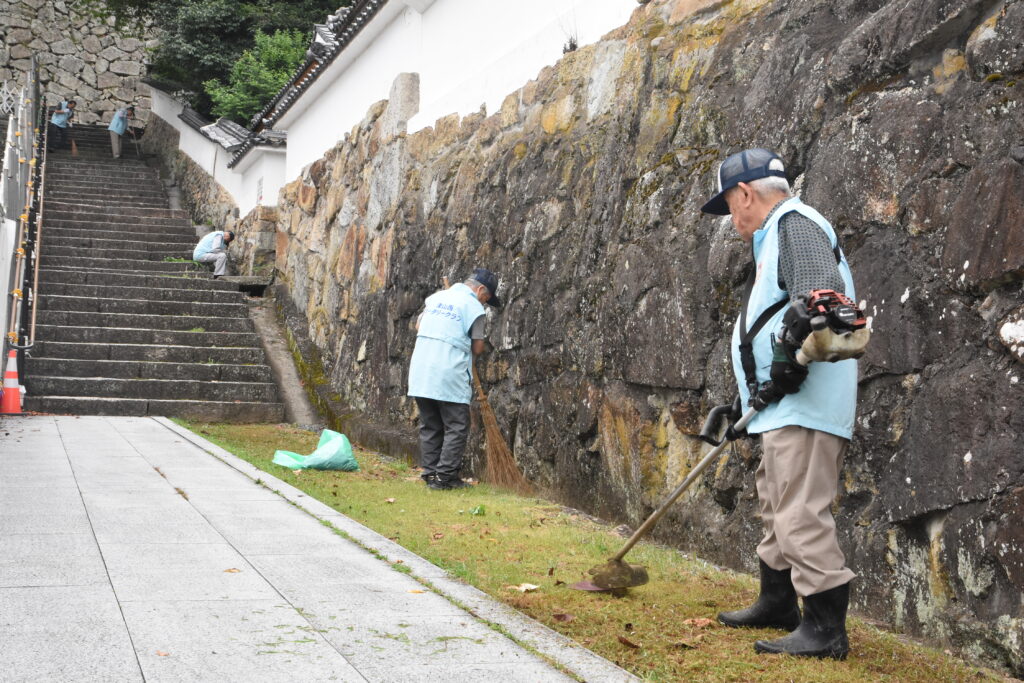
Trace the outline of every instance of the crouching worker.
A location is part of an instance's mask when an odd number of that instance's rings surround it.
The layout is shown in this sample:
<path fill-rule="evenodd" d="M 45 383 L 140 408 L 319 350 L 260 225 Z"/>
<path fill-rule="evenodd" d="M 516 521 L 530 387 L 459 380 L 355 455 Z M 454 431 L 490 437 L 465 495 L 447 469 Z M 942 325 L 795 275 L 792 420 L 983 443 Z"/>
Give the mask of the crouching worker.
<path fill-rule="evenodd" d="M 214 265 L 213 280 L 226 274 L 228 259 L 227 247 L 233 241 L 235 234 L 231 231 L 214 231 L 204 236 L 194 249 L 193 258 L 195 262 Z"/>
<path fill-rule="evenodd" d="M 458 489 L 468 486 L 459 476 L 470 425 L 470 411 L 473 356 L 483 353 L 484 343 L 485 303 L 497 308 L 502 306 L 496 294 L 498 278 L 489 270 L 478 267 L 465 282 L 435 293 L 426 299 L 425 306 L 417 321 L 417 338 L 410 365 L 408 396 L 415 398 L 419 413 L 422 477 L 429 488 L 436 490 Z"/>
<path fill-rule="evenodd" d="M 796 327 L 795 313 L 788 303 L 815 290 L 833 290 L 855 300 L 852 275 L 832 227 L 823 216 L 791 194 L 781 158 L 766 149 L 750 149 L 728 157 L 719 168 L 719 192 L 701 208 L 704 213 L 730 216 L 738 236 L 751 245 L 754 263 L 740 316 L 732 337 L 732 362 L 744 404 L 770 381 L 771 403 L 752 418 L 746 433 L 761 436 L 762 458 L 756 474 L 756 486 L 765 534 L 756 551 L 760 559 L 760 597 L 747 609 L 719 614 L 719 620 L 729 627 L 781 628 L 793 632 L 783 638 L 755 642 L 756 652 L 845 659 L 849 649 L 845 623 L 851 581 L 854 577 L 839 546 L 831 505 L 837 494 L 839 472 L 853 430 L 857 387 L 857 365 L 854 359 L 803 366 L 793 356 L 810 327 L 797 336 L 795 348 L 780 332 L 783 326 Z M 803 599 L 803 616 L 798 607 L 798 596 Z"/>

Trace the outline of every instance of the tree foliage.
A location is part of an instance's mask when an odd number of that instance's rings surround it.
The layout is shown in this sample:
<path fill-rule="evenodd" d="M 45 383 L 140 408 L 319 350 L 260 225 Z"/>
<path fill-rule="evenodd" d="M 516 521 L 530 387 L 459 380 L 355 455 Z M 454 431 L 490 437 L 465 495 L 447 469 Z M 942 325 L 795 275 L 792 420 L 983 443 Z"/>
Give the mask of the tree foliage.
<path fill-rule="evenodd" d="M 287 82 L 304 55 L 307 44 L 305 36 L 297 30 L 277 30 L 272 36 L 257 30 L 254 48 L 245 51 L 233 65 L 227 84 L 214 80 L 208 80 L 203 85 L 213 104 L 212 111 L 213 115 L 228 117 L 243 125 L 269 101 Z"/>
<path fill-rule="evenodd" d="M 213 101 L 203 86 L 210 81 L 228 81 L 230 87 L 235 64 L 247 50 L 254 50 L 258 32 L 272 39 L 277 31 L 284 31 L 291 37 L 297 30 L 308 42 L 313 24 L 321 22 L 340 7 L 352 4 L 350 0 L 75 0 L 78 9 L 114 16 L 120 26 L 129 29 L 151 26 L 156 32 L 161 44 L 150 54 L 149 77 L 172 85 L 184 94 L 194 108 L 207 116 L 212 112 Z M 241 118 L 247 119 L 262 107 L 262 103 Z M 301 60 L 301 52 L 289 68 L 294 69 Z M 243 69 L 251 67 L 251 62 L 247 62 Z"/>

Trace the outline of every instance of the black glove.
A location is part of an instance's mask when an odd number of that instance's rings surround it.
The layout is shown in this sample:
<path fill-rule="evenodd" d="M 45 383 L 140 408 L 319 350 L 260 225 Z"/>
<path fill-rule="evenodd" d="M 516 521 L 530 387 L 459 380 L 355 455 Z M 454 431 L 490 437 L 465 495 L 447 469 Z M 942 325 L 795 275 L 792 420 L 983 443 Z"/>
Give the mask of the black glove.
<path fill-rule="evenodd" d="M 725 433 L 725 440 L 732 441 L 742 438 L 746 438 L 749 436 L 746 429 L 738 431 L 734 429 L 734 425 L 742 418 L 743 412 L 743 406 L 740 396 L 736 396 L 732 406 L 728 417 L 729 423 Z"/>
<path fill-rule="evenodd" d="M 772 364 L 770 370 L 770 380 L 775 392 L 781 396 L 796 393 L 808 375 L 808 368 L 797 361 L 795 355 L 800 346 L 793 346 L 789 341 L 779 340 L 774 343 Z"/>

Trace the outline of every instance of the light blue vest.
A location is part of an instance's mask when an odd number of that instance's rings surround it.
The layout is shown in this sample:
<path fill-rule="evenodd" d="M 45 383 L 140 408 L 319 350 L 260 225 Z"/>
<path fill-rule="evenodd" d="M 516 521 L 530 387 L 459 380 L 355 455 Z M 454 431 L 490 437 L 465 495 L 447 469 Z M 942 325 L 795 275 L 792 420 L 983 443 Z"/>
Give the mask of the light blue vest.
<path fill-rule="evenodd" d="M 474 321 L 485 313 L 483 306 L 469 287 L 461 283 L 427 297 L 410 366 L 408 395 L 448 402 L 470 404 L 472 399 L 471 382 L 471 366 L 472 358 L 470 333 Z"/>
<path fill-rule="evenodd" d="M 786 396 L 780 401 L 770 405 L 756 415 L 747 427 L 749 433 L 761 433 L 793 425 L 826 432 L 848 439 L 852 437 L 855 416 L 857 387 L 857 361 L 852 359 L 833 363 L 812 363 L 807 378 L 798 393 Z M 756 279 L 748 301 L 746 323 L 751 326 L 761 313 L 779 300 L 790 298 L 790 293 L 778 287 L 778 235 L 779 221 L 785 214 L 795 211 L 815 222 L 827 235 L 832 246 L 837 246 L 837 237 L 830 223 L 818 212 L 794 197 L 779 206 L 764 226 L 753 235 L 753 253 L 756 266 Z M 772 358 L 771 335 L 778 337 L 786 306 L 764 325 L 753 341 L 757 381 L 763 383 L 769 381 Z M 740 331 L 738 321 L 732 335 L 732 362 L 742 401 L 745 407 L 749 396 L 745 382 L 739 350 Z M 851 271 L 844 255 L 837 266 L 845 284 L 845 295 L 856 301 Z"/>
<path fill-rule="evenodd" d="M 61 128 L 66 128 L 71 115 L 70 110 L 68 110 L 68 105 L 66 101 L 62 101 L 57 109 L 66 111 L 68 113 L 58 113 L 55 111 L 52 116 L 50 122 L 54 125 Z"/>
<path fill-rule="evenodd" d="M 193 260 L 197 260 L 202 256 L 215 249 L 222 249 L 225 247 L 223 239 L 224 231 L 214 231 L 204 236 L 194 249 L 193 256 Z"/>
<path fill-rule="evenodd" d="M 127 108 L 122 108 L 117 110 L 107 130 L 117 133 L 118 135 L 122 135 L 126 132 L 128 121 Z"/>

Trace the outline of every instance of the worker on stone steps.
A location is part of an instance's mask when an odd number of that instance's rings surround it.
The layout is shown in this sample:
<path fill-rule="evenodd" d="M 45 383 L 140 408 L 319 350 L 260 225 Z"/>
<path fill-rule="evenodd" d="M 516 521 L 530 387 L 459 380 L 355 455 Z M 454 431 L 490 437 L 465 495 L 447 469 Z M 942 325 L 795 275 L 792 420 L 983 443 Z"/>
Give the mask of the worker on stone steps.
<path fill-rule="evenodd" d="M 408 396 L 415 398 L 419 414 L 422 477 L 429 488 L 436 490 L 462 489 L 468 485 L 459 476 L 470 425 L 471 382 L 473 357 L 483 352 L 485 335 L 485 304 L 498 308 L 502 304 L 497 296 L 498 278 L 489 270 L 478 267 L 468 279 L 429 296 L 416 324 L 417 336 L 409 371 Z"/>
<path fill-rule="evenodd" d="M 765 535 L 758 547 L 761 588 L 757 601 L 747 609 L 719 614 L 719 621 L 730 627 L 782 628 L 793 632 L 780 639 L 755 642 L 756 652 L 845 659 L 849 648 L 845 625 L 850 582 L 854 577 L 839 546 L 831 505 L 837 494 L 839 471 L 853 431 L 857 386 L 856 359 L 802 366 L 793 359 L 794 349 L 783 345 L 799 345 L 811 330 L 793 330 L 799 326 L 790 302 L 815 290 L 832 289 L 856 300 L 851 272 L 831 224 L 819 213 L 791 194 L 782 158 L 767 149 L 749 149 L 725 158 L 718 171 L 718 193 L 701 208 L 704 213 L 730 216 L 736 232 L 752 246 L 753 266 L 732 340 L 732 361 L 744 404 L 770 381 L 777 400 L 756 414 L 747 427 L 747 434 L 761 436 L 762 458 L 755 479 Z M 790 328 L 786 341 L 782 341 L 784 324 Z M 803 617 L 798 607 L 798 595 L 803 599 Z"/>
<path fill-rule="evenodd" d="M 127 106 L 129 107 L 117 109 L 108 127 L 110 134 L 113 158 L 120 159 L 122 151 L 122 137 L 129 125 L 129 119 L 135 115 L 135 110 L 134 106 Z"/>
<path fill-rule="evenodd" d="M 76 100 L 61 101 L 54 109 L 49 124 L 49 128 L 50 134 L 48 143 L 48 147 L 50 151 L 67 148 L 69 146 L 68 137 L 68 131 L 72 121 L 77 104 Z"/>
<path fill-rule="evenodd" d="M 213 280 L 226 274 L 228 262 L 228 255 L 227 248 L 235 237 L 234 231 L 227 231 L 213 231 L 204 236 L 195 247 L 193 253 L 193 260 L 199 263 L 212 264 L 214 269 L 213 274 Z"/>

